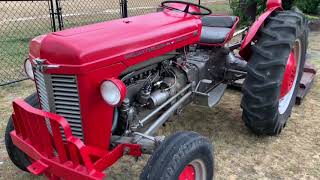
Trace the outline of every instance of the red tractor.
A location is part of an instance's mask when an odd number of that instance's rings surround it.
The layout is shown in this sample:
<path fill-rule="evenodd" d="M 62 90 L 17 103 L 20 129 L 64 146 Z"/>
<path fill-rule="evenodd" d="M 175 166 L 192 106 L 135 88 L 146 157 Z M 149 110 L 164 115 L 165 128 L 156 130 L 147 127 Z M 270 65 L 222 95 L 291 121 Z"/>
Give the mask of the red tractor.
<path fill-rule="evenodd" d="M 207 139 L 194 132 L 178 132 L 166 138 L 154 134 L 173 115 L 181 112 L 182 108 L 192 102 L 198 105 L 211 107 L 216 106 L 228 86 L 244 78 L 242 104 L 244 124 L 255 133 L 261 135 L 278 135 L 284 128 L 293 108 L 306 57 L 308 31 L 306 19 L 303 14 L 295 11 L 283 11 L 280 0 L 268 0 L 266 12 L 261 15 L 248 31 L 244 29 L 234 33 L 240 18 L 233 16 L 213 15 L 210 9 L 193 3 L 177 1 L 164 1 L 160 12 L 90 25 L 47 34 L 34 38 L 30 43 L 29 59 L 25 63 L 26 74 L 35 81 L 37 92 L 24 100 L 13 101 L 14 112 L 7 125 L 5 141 L 8 153 L 13 163 L 21 169 L 36 175 L 44 174 L 50 179 L 101 179 L 105 177 L 104 171 L 124 155 L 138 157 L 144 154 L 152 154 L 141 175 L 141 179 L 184 179 L 208 180 L 213 178 L 214 166 L 212 145 Z M 241 42 L 231 46 L 226 45 L 233 37 L 242 32 L 246 34 Z M 239 56 L 233 51 L 239 49 Z"/>

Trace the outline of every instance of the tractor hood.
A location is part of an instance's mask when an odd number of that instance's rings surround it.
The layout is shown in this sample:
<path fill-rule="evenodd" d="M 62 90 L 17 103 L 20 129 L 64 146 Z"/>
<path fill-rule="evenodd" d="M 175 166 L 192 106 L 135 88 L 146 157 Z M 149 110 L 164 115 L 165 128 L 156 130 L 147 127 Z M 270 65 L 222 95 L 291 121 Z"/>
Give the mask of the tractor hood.
<path fill-rule="evenodd" d="M 61 66 L 82 66 L 96 64 L 105 65 L 120 62 L 130 65 L 140 62 L 148 58 L 151 58 L 199 41 L 201 32 L 201 21 L 199 17 L 179 12 L 167 11 L 154 13 L 145 15 L 121 19 L 74 28 L 52 33 L 38 37 L 31 41 L 30 46 L 30 56 L 45 59 L 51 64 L 57 64 Z"/>

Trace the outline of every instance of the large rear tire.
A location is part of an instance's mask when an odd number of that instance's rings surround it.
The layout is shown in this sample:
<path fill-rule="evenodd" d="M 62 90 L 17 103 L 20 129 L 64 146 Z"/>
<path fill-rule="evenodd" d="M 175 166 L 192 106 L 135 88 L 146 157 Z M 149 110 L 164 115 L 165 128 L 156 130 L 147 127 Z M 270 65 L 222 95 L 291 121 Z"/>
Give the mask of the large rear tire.
<path fill-rule="evenodd" d="M 302 13 L 291 11 L 282 11 L 280 12 L 275 12 L 272 16 L 268 18 L 263 28 L 261 28 L 252 48 L 252 55 L 247 65 L 247 77 L 244 82 L 243 87 L 243 96 L 241 106 L 243 110 L 243 114 L 242 118 L 248 128 L 258 135 L 276 135 L 280 134 L 291 114 L 292 109 L 295 103 L 296 96 L 303 71 L 306 55 L 308 30 L 307 21 Z"/>
<path fill-rule="evenodd" d="M 213 159 L 212 146 L 210 142 L 205 138 L 196 133 L 192 132 L 178 132 L 169 137 L 163 142 L 158 146 L 144 168 L 140 176 L 141 180 L 183 180 L 187 179 L 202 180 L 213 180 L 213 170 L 214 166 Z"/>
<path fill-rule="evenodd" d="M 30 160 L 27 155 L 14 145 L 11 138 L 10 133 L 10 132 L 14 130 L 14 127 L 12 117 L 10 117 L 8 121 L 5 133 L 5 143 L 7 152 L 12 162 L 20 169 L 24 171 L 29 172 L 27 169 L 27 167 L 31 164 Z M 26 98 L 25 100 L 28 104 L 32 106 L 32 107 L 39 108 L 39 104 L 38 97 L 36 93 L 34 93 Z"/>

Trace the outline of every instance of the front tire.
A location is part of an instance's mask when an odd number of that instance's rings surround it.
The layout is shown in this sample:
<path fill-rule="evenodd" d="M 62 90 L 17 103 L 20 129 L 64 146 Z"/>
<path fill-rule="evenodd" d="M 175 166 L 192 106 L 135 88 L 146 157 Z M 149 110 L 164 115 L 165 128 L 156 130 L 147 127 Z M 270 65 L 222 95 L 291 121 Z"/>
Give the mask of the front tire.
<path fill-rule="evenodd" d="M 212 146 L 208 139 L 199 135 L 199 134 L 192 132 L 179 132 L 174 134 L 168 138 L 162 143 L 156 149 L 144 168 L 140 176 L 140 180 L 181 180 L 189 179 L 202 180 L 213 180 L 213 173 L 214 165 L 212 151 Z"/>
<path fill-rule="evenodd" d="M 31 163 L 30 160 L 27 155 L 14 145 L 11 138 L 10 133 L 10 132 L 14 130 L 14 127 L 12 117 L 10 117 L 8 121 L 5 133 L 5 144 L 8 155 L 10 159 L 16 166 L 17 167 L 22 170 L 28 172 L 27 167 L 32 164 Z M 28 104 L 32 106 L 32 107 L 39 108 L 39 104 L 38 97 L 36 93 L 34 93 L 26 98 L 25 100 Z"/>
<path fill-rule="evenodd" d="M 295 103 L 296 96 L 303 71 L 306 55 L 308 30 L 307 27 L 307 21 L 302 13 L 291 11 L 277 12 L 267 19 L 265 26 L 260 30 L 255 43 L 252 47 L 252 55 L 247 65 L 247 77 L 243 85 L 243 96 L 241 104 L 243 111 L 242 118 L 248 128 L 258 135 L 276 135 L 280 134 L 291 114 L 292 109 Z"/>

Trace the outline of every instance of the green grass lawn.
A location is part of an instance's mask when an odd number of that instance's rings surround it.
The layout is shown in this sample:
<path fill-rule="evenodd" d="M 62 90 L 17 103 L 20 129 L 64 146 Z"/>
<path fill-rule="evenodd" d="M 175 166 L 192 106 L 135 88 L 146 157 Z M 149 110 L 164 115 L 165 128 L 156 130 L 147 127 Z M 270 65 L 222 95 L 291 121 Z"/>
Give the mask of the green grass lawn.
<path fill-rule="evenodd" d="M 214 15 L 215 14 L 226 14 L 230 15 L 232 14 L 232 10 L 231 10 L 229 5 L 228 3 L 224 4 L 215 4 L 211 3 L 209 4 L 202 4 L 205 6 L 211 9 Z"/>
<path fill-rule="evenodd" d="M 28 44 L 31 39 L 41 34 L 43 34 L 50 30 L 50 28 L 43 26 L 34 27 L 26 24 L 21 25 L 17 24 L 13 27 L 8 26 L 7 27 L 1 27 L 0 34 L 0 67 L 1 65 L 0 72 L 0 84 L 2 84 L 14 80 L 18 80 L 24 78 L 23 62 L 28 56 Z"/>
<path fill-rule="evenodd" d="M 320 20 L 320 15 L 306 15 L 306 17 L 310 20 Z"/>

